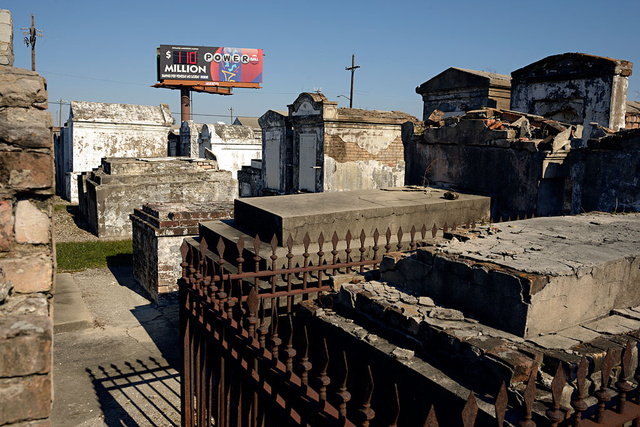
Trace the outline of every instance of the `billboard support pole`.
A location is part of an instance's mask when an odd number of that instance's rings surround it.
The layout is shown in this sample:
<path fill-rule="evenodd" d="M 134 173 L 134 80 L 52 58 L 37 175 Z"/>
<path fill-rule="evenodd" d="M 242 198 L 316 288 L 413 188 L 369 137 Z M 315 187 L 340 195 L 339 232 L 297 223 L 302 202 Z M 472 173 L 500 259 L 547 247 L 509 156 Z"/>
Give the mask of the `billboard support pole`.
<path fill-rule="evenodd" d="M 181 122 L 188 121 L 190 120 L 190 91 L 189 87 L 182 86 L 180 89 L 181 99 Z"/>

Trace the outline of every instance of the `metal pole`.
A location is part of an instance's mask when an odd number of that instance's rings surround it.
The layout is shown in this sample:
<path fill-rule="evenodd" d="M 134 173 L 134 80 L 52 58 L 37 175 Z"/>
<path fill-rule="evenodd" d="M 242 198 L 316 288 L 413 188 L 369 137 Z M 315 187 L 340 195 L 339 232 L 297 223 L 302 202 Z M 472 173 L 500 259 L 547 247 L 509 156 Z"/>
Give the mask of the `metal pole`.
<path fill-rule="evenodd" d="M 181 122 L 188 121 L 190 120 L 190 89 L 184 86 L 180 88 L 181 98 Z"/>

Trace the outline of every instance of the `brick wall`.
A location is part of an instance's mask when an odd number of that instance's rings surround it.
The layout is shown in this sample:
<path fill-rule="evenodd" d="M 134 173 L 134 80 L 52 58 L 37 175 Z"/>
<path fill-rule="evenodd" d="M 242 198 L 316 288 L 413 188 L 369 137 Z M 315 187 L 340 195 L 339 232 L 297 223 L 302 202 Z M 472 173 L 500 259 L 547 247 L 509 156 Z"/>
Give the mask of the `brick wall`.
<path fill-rule="evenodd" d="M 47 105 L 46 81 L 35 72 L 0 65 L 0 425 L 30 422 L 29 425 L 49 425 L 52 400 L 52 336 L 51 303 L 55 258 L 51 227 L 53 184 L 52 124 L 51 115 L 46 111 Z"/>
<path fill-rule="evenodd" d="M 390 143 L 388 147 L 382 150 L 378 154 L 373 154 L 357 145 L 356 143 L 343 141 L 339 136 L 333 135 L 325 135 L 325 155 L 333 158 L 340 163 L 356 161 L 360 160 L 363 161 L 371 160 L 379 162 L 390 167 L 395 167 L 399 161 L 404 161 L 404 150 L 401 138 L 398 136 Z"/>

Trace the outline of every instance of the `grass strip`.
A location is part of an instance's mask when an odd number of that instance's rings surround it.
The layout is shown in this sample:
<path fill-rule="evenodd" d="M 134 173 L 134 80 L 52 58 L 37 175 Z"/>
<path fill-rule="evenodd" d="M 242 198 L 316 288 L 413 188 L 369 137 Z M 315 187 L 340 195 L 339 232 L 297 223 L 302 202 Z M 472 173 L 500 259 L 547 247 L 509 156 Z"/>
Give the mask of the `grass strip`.
<path fill-rule="evenodd" d="M 81 271 L 87 269 L 109 267 L 127 266 L 132 264 L 133 260 L 132 240 L 124 240 L 120 241 L 75 242 L 62 242 L 56 244 L 57 263 L 59 272 L 68 272 Z"/>

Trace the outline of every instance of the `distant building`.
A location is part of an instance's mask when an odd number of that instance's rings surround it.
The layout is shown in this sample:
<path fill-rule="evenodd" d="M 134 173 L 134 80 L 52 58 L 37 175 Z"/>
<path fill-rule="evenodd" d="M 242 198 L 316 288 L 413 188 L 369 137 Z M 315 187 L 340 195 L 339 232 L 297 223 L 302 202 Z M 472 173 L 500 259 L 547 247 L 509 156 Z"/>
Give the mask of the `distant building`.
<path fill-rule="evenodd" d="M 99 166 L 103 157 L 167 157 L 168 134 L 173 121 L 168 104 L 162 104 L 157 107 L 150 106 L 76 101 L 71 101 L 69 118 L 64 127 L 60 129 L 60 138 L 56 140 L 55 152 L 56 180 L 60 185 L 58 192 L 64 198 L 72 202 L 78 202 L 77 176 L 82 172 L 87 172 Z"/>
<path fill-rule="evenodd" d="M 423 102 L 423 120 L 427 120 L 430 114 L 436 109 L 446 113 L 455 113 L 450 115 L 458 115 L 468 111 L 485 107 L 505 109 L 509 108 L 511 84 L 511 79 L 509 75 L 451 67 L 416 88 L 416 92 L 422 96 Z"/>
<path fill-rule="evenodd" d="M 260 133 L 260 129 L 259 118 L 257 117 L 236 117 L 233 122 L 232 124 L 235 126 L 247 126 L 253 128 L 256 132 Z"/>

